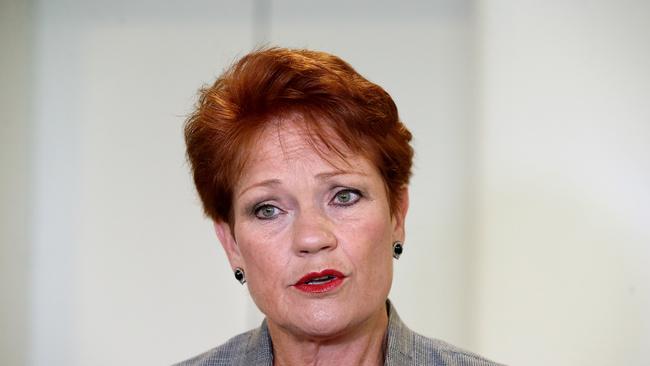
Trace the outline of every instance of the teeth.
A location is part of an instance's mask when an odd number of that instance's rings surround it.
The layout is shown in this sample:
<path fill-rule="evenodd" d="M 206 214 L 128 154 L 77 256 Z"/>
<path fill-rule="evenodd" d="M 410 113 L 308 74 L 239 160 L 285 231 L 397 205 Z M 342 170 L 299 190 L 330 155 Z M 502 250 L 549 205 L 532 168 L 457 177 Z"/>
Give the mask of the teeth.
<path fill-rule="evenodd" d="M 311 279 L 306 282 L 308 284 L 320 284 L 328 282 L 335 278 L 336 277 L 332 276 L 328 275 L 328 276 L 319 277 Z"/>

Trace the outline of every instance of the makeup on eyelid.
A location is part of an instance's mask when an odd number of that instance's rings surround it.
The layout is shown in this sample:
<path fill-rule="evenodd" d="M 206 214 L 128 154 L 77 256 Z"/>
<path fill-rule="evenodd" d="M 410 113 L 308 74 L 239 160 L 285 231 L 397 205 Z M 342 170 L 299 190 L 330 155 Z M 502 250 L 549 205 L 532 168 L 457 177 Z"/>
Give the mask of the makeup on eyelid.
<path fill-rule="evenodd" d="M 347 187 L 336 187 L 337 191 L 333 193 L 332 197 L 329 201 L 330 204 L 337 207 L 348 207 L 354 205 L 362 199 L 364 198 L 364 194 L 358 189 Z M 280 215 L 284 210 L 278 206 L 280 205 L 272 201 L 277 201 L 276 197 L 270 199 L 266 199 L 254 204 L 247 205 L 246 212 L 261 219 L 269 219 L 273 217 L 269 216 L 267 217 L 258 213 L 263 209 L 268 207 L 272 207 L 279 211 Z M 348 194 L 350 197 L 348 201 L 342 202 L 334 202 L 342 194 Z"/>

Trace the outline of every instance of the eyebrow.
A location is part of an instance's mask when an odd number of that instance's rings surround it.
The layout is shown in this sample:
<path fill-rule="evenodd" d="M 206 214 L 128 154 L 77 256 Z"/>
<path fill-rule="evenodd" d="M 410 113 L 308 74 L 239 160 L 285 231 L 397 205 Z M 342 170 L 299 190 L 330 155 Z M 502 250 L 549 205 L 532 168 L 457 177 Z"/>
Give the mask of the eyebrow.
<path fill-rule="evenodd" d="M 367 174 L 358 171 L 336 170 L 335 171 L 327 172 L 320 173 L 316 175 L 316 178 L 320 180 L 325 180 L 335 176 L 344 175 L 356 175 L 367 176 Z"/>
<path fill-rule="evenodd" d="M 320 173 L 315 176 L 318 180 L 326 180 L 336 176 L 345 175 L 354 175 L 367 176 L 367 174 L 362 172 L 354 171 L 338 170 L 328 172 L 324 172 Z M 259 187 L 263 187 L 276 186 L 281 184 L 281 180 L 276 178 L 272 178 L 251 185 L 242 190 L 239 194 L 240 197 L 246 192 L 254 188 Z"/>
<path fill-rule="evenodd" d="M 238 196 L 242 196 L 247 191 L 257 187 L 276 186 L 281 184 L 281 181 L 278 179 L 268 179 L 251 185 L 241 191 Z"/>

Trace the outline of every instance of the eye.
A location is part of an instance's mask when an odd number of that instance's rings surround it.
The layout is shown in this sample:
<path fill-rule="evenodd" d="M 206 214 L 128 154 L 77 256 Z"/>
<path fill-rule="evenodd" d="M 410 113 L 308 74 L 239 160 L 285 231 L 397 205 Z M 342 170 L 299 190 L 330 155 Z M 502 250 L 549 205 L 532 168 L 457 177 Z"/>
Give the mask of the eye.
<path fill-rule="evenodd" d="M 255 216 L 260 219 L 265 220 L 273 219 L 277 217 L 281 212 L 281 211 L 278 207 L 268 204 L 264 204 L 262 205 L 257 207 L 254 211 Z"/>
<path fill-rule="evenodd" d="M 332 201 L 334 205 L 343 206 L 349 206 L 355 204 L 361 198 L 361 194 L 358 190 L 350 189 L 344 189 L 336 193 Z"/>

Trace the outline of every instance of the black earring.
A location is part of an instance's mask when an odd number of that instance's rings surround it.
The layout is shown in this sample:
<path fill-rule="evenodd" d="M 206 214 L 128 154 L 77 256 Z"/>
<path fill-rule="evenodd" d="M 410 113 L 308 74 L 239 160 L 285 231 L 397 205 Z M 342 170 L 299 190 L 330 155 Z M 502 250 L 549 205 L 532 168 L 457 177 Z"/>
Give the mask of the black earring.
<path fill-rule="evenodd" d="M 238 267 L 234 270 L 234 275 L 235 277 L 242 285 L 246 283 L 245 275 L 244 270 Z"/>
<path fill-rule="evenodd" d="M 399 259 L 399 258 L 403 252 L 403 243 L 399 241 L 395 241 L 393 244 L 393 256 L 395 259 Z"/>

